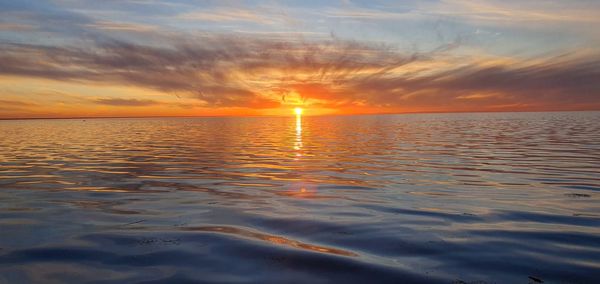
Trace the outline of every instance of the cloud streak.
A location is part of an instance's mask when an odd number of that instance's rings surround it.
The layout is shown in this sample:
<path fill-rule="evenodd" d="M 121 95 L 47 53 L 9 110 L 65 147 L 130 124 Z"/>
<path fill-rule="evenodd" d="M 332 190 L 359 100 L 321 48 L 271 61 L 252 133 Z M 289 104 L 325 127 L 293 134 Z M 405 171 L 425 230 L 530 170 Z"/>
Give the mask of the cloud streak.
<path fill-rule="evenodd" d="M 98 99 L 94 100 L 94 103 L 102 105 L 115 106 L 132 107 L 136 107 L 151 106 L 160 104 L 162 103 L 152 100 L 148 100 L 130 99 L 108 98 L 101 98 L 103 99 Z"/>
<path fill-rule="evenodd" d="M 190 21 L 198 21 L 221 22 L 247 22 L 265 24 L 274 24 L 276 20 L 269 16 L 261 14 L 251 10 L 235 9 L 217 9 L 219 10 L 201 11 L 197 11 L 184 13 L 177 16 L 178 20 L 179 19 Z"/>
<path fill-rule="evenodd" d="M 275 108 L 281 104 L 281 97 L 294 93 L 311 103 L 325 107 L 358 106 L 416 109 L 441 109 L 464 108 L 470 110 L 491 110 L 503 105 L 519 105 L 532 107 L 565 107 L 578 108 L 586 104 L 596 107 L 600 90 L 600 56 L 580 58 L 574 55 L 533 60 L 516 63 L 475 60 L 460 63 L 445 53 L 445 48 L 438 48 L 431 52 L 405 54 L 386 45 L 334 40 L 315 42 L 293 41 L 212 35 L 193 40 L 184 38 L 175 45 L 164 47 L 149 46 L 117 41 L 100 41 L 89 47 L 52 47 L 29 45 L 1 45 L 0 75 L 35 77 L 46 79 L 139 86 L 198 99 L 209 107 Z M 99 99 L 96 103 L 115 106 L 149 106 L 158 102 L 142 99 Z M 451 61 L 440 69 L 438 62 L 442 60 Z"/>

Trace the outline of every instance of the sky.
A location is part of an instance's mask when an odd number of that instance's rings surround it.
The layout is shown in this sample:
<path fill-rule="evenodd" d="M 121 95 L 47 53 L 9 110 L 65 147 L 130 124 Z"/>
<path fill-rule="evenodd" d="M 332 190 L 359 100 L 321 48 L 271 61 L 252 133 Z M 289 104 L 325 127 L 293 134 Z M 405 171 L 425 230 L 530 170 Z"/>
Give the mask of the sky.
<path fill-rule="evenodd" d="M 0 118 L 154 116 L 288 115 L 294 107 L 303 107 L 307 115 L 377 113 L 589 110 L 600 110 L 600 0 L 499 1 L 442 0 L 406 1 L 293 1 L 89 0 L 20 1 L 0 0 Z"/>

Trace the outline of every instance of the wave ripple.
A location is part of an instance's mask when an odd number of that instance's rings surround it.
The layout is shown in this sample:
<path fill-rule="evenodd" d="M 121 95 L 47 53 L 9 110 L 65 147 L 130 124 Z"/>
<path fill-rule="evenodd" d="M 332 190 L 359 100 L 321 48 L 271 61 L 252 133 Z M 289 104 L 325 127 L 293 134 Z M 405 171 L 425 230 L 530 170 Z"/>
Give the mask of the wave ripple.
<path fill-rule="evenodd" d="M 600 275 L 600 112 L 558 112 L 554 113 L 511 113 L 398 115 L 288 118 L 179 118 L 0 121 L 0 283 L 167 283 L 222 282 L 257 283 L 274 282 L 297 283 L 496 283 L 595 283 Z"/>

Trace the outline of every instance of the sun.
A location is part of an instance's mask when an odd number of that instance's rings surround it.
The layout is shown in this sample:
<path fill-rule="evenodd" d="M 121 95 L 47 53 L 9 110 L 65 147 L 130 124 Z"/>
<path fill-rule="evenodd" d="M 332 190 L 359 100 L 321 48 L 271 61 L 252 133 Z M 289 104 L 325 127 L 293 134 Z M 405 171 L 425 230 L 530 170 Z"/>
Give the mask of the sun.
<path fill-rule="evenodd" d="M 302 115 L 303 111 L 303 109 L 299 107 L 295 107 L 297 108 L 294 108 L 294 113 L 297 115 Z"/>

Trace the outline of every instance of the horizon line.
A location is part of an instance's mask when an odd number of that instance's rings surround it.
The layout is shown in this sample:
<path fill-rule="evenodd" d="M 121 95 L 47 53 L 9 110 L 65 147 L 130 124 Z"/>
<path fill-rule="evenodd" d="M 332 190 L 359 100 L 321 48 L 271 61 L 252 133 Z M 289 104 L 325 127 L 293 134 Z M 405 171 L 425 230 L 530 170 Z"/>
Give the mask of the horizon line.
<path fill-rule="evenodd" d="M 135 116 L 85 116 L 63 117 L 0 117 L 0 121 L 19 120 L 58 120 L 63 119 L 67 120 L 84 119 L 124 119 L 147 118 L 224 118 L 247 117 L 259 118 L 262 117 L 268 118 L 281 117 L 295 117 L 296 115 L 293 114 L 289 115 L 194 115 L 188 116 L 182 115 L 180 116 L 176 115 L 172 116 L 168 115 L 163 116 L 159 115 Z M 358 113 L 346 114 L 342 113 L 334 114 L 322 114 L 310 115 L 304 114 L 301 116 L 317 117 L 340 116 L 348 116 L 387 115 L 421 114 L 450 114 L 473 113 L 530 113 L 553 112 L 595 112 L 600 111 L 600 109 L 590 109 L 588 110 L 527 110 L 497 111 L 434 111 L 412 112 L 396 112 L 374 113 Z"/>

